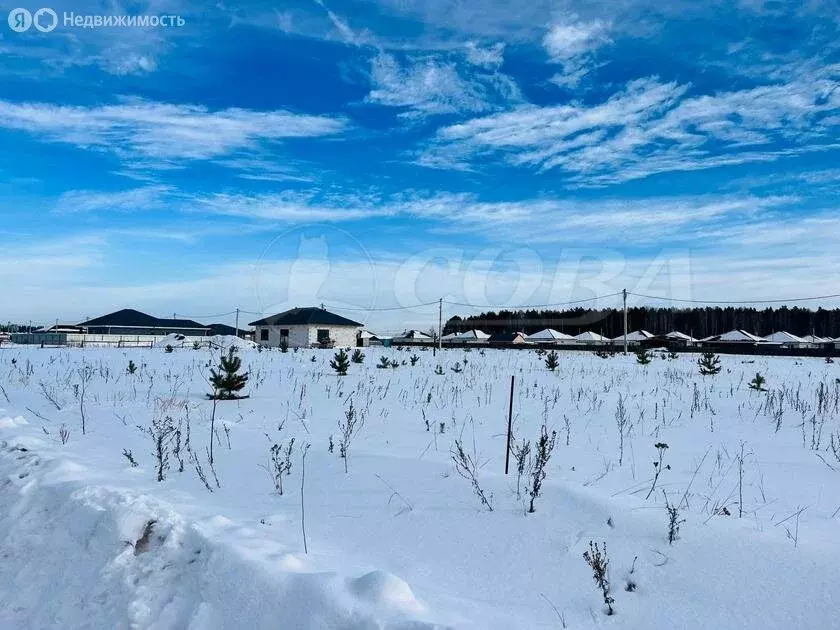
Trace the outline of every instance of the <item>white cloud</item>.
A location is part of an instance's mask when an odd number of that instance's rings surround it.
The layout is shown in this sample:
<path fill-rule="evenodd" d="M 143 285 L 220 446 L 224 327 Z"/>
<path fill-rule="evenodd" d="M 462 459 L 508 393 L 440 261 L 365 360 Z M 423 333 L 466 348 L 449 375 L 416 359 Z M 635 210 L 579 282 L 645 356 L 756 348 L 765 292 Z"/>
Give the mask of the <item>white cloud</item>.
<path fill-rule="evenodd" d="M 475 42 L 472 41 L 465 43 L 467 60 L 474 65 L 486 68 L 497 68 L 501 66 L 504 60 L 504 56 L 505 44 L 501 42 L 488 46 L 484 47 Z"/>
<path fill-rule="evenodd" d="M 115 105 L 92 107 L 0 101 L 0 127 L 29 133 L 46 141 L 69 143 L 84 148 L 113 151 L 121 157 L 160 163 L 175 160 L 203 160 L 227 155 L 239 150 L 257 148 L 261 142 L 339 134 L 345 127 L 344 119 L 294 114 L 283 110 L 257 111 L 234 108 L 212 111 L 203 106 L 170 104 L 136 100 Z"/>
<path fill-rule="evenodd" d="M 437 114 L 450 114 L 460 112 L 481 112 L 490 109 L 485 88 L 479 84 L 462 79 L 453 63 L 430 57 L 412 61 L 405 67 L 401 66 L 394 56 L 382 53 L 372 61 L 371 79 L 374 86 L 366 100 L 373 103 L 406 109 L 402 116 L 409 117 Z"/>
<path fill-rule="evenodd" d="M 685 98 L 689 86 L 661 82 L 653 78 L 634 81 L 606 101 L 595 105 L 524 106 L 511 111 L 477 118 L 439 130 L 428 163 L 461 162 L 500 154 L 508 163 L 547 170 L 558 168 L 570 173 L 572 180 L 585 184 L 603 184 L 635 179 L 659 172 L 693 170 L 753 161 L 769 161 L 782 156 L 834 148 L 833 135 L 840 123 L 840 82 L 834 79 L 805 77 L 801 81 Z"/>
<path fill-rule="evenodd" d="M 594 53 L 610 41 L 608 34 L 609 25 L 601 20 L 583 21 L 574 19 L 566 21 L 555 22 L 543 39 L 543 45 L 553 63 L 563 66 L 563 72 L 556 74 L 551 81 L 562 87 L 573 88 L 577 86 L 583 78 L 590 70 L 594 60 Z"/>
<path fill-rule="evenodd" d="M 170 190 L 166 186 L 149 186 L 124 191 L 108 192 L 85 190 L 74 190 L 63 193 L 59 198 L 55 207 L 55 211 L 61 213 L 77 213 L 110 211 L 119 212 L 158 209 L 163 206 L 163 196 Z"/>

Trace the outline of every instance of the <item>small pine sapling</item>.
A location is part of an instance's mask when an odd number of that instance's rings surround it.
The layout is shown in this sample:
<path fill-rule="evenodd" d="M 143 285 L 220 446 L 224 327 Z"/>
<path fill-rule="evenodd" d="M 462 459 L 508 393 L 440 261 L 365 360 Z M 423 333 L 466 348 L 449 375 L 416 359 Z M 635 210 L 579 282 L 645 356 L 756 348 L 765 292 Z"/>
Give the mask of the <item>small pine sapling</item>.
<path fill-rule="evenodd" d="M 438 364 L 434 370 L 434 374 L 440 376 L 440 375 L 444 375 L 444 371 L 442 366 Z"/>
<path fill-rule="evenodd" d="M 248 373 L 239 374 L 242 362 L 240 357 L 236 356 L 234 347 L 230 347 L 227 355 L 221 355 L 218 371 L 215 369 L 211 369 L 211 383 L 214 389 L 213 394 L 208 394 L 209 398 L 217 400 L 234 400 L 248 397 L 238 395 L 237 392 L 241 391 L 245 386 L 249 377 Z"/>
<path fill-rule="evenodd" d="M 541 495 L 542 483 L 545 479 L 547 474 L 545 470 L 555 445 L 556 435 L 556 431 L 552 431 L 550 436 L 545 425 L 542 424 L 540 438 L 536 445 L 534 464 L 532 474 L 532 486 L 529 492 L 530 498 L 529 513 L 535 513 L 535 500 Z"/>
<path fill-rule="evenodd" d="M 345 376 L 350 366 L 350 362 L 347 354 L 342 347 L 334 356 L 330 363 L 331 368 L 340 376 Z"/>
<path fill-rule="evenodd" d="M 639 349 L 636 353 L 636 360 L 638 364 L 643 365 L 648 365 L 652 360 L 652 354 L 648 351 L 643 349 Z"/>
<path fill-rule="evenodd" d="M 172 345 L 166 345 L 165 348 L 165 352 L 167 353 L 171 353 L 175 350 L 174 349 Z"/>
<path fill-rule="evenodd" d="M 281 353 L 287 353 L 289 348 L 289 343 L 287 335 L 281 335 L 279 346 Z"/>
<path fill-rule="evenodd" d="M 133 360 L 130 360 L 126 370 L 127 374 L 132 375 L 136 373 L 137 369 L 137 367 Z"/>
<path fill-rule="evenodd" d="M 200 350 L 201 346 L 200 342 L 198 341 L 194 341 L 192 345 L 193 350 Z"/>
<path fill-rule="evenodd" d="M 546 354 L 545 362 L 546 368 L 553 372 L 559 367 L 559 360 L 556 351 L 552 350 Z"/>
<path fill-rule="evenodd" d="M 411 366 L 415 366 L 419 361 L 420 357 L 418 355 L 414 354 L 409 358 Z"/>
<path fill-rule="evenodd" d="M 749 388 L 756 391 L 767 391 L 764 387 L 766 380 L 761 374 L 757 372 L 754 378 L 748 385 Z"/>
<path fill-rule="evenodd" d="M 722 368 L 720 364 L 720 358 L 712 352 L 704 352 L 698 360 L 699 371 L 701 375 L 715 375 L 721 372 Z"/>
<path fill-rule="evenodd" d="M 461 373 L 463 370 L 460 363 L 456 362 L 451 368 L 452 372 L 457 373 Z"/>
<path fill-rule="evenodd" d="M 380 369 L 385 369 L 390 367 L 390 361 L 388 357 L 386 356 L 381 356 L 379 362 L 380 363 L 375 366 Z"/>
<path fill-rule="evenodd" d="M 362 364 L 366 355 L 358 348 L 353 351 L 351 358 L 351 362 L 358 364 Z"/>
<path fill-rule="evenodd" d="M 609 561 L 607 556 L 606 543 L 603 543 L 603 553 L 597 544 L 590 540 L 589 547 L 589 551 L 585 551 L 583 554 L 584 559 L 593 571 L 593 578 L 602 594 L 603 600 L 606 607 L 606 615 L 614 615 L 613 605 L 615 601 L 610 592 L 610 586 L 608 574 Z"/>

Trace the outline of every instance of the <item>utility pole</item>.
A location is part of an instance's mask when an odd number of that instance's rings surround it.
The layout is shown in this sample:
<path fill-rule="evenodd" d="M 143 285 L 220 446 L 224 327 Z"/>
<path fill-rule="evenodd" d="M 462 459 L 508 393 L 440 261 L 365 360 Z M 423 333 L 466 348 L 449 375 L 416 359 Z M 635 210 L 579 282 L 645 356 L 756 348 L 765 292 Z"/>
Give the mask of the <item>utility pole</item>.
<path fill-rule="evenodd" d="M 239 308 L 236 308 L 236 321 L 235 325 L 236 331 L 236 336 L 239 337 Z"/>
<path fill-rule="evenodd" d="M 442 296 L 439 300 L 439 317 L 438 338 L 438 350 L 442 350 Z"/>
<path fill-rule="evenodd" d="M 628 348 L 627 333 L 628 324 L 627 305 L 627 293 L 626 289 L 622 289 L 623 303 L 623 321 L 624 339 L 623 337 L 624 355 L 628 354 L 627 353 Z"/>

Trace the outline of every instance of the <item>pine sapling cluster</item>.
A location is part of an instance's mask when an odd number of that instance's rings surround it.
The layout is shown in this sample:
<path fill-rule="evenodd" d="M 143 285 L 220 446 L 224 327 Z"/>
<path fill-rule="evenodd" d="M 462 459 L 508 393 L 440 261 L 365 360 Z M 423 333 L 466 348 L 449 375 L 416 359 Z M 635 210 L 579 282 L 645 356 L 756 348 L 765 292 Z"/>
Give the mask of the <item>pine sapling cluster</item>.
<path fill-rule="evenodd" d="M 540 496 L 543 482 L 547 476 L 546 467 L 550 458 L 555 445 L 556 435 L 556 431 L 552 431 L 550 436 L 545 425 L 542 425 L 541 430 L 540 437 L 536 445 L 532 475 L 532 484 L 529 492 L 530 498 L 528 513 L 535 513 L 535 500 Z"/>
<path fill-rule="evenodd" d="M 595 542 L 589 541 L 589 551 L 584 551 L 583 556 L 593 573 L 593 578 L 598 588 L 601 592 L 606 609 L 606 615 L 614 615 L 613 605 L 615 601 L 611 594 L 608 573 L 609 561 L 607 556 L 606 543 L 603 543 L 603 552 Z"/>

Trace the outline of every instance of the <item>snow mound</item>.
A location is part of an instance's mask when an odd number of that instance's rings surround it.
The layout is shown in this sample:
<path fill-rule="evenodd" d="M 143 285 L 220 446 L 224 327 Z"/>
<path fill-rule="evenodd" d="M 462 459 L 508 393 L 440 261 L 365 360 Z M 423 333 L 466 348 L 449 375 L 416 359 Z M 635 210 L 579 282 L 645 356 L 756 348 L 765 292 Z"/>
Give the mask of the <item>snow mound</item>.
<path fill-rule="evenodd" d="M 17 426 L 23 426 L 29 423 L 22 417 L 19 416 L 15 417 L 0 417 L 0 428 L 13 428 Z"/>
<path fill-rule="evenodd" d="M 200 348 L 221 349 L 226 350 L 230 347 L 235 347 L 243 350 L 256 348 L 258 344 L 252 341 L 244 339 L 231 335 L 216 335 L 204 337 L 189 337 L 179 334 L 171 333 L 153 345 L 157 348 L 165 348 L 170 345 L 173 348 L 187 348 L 192 349 L 197 342 Z"/>
<path fill-rule="evenodd" d="M 416 599 L 409 585 L 397 576 L 384 571 L 376 570 L 368 573 L 354 580 L 349 581 L 348 589 L 361 600 L 380 608 L 386 608 L 396 612 L 411 613 L 417 613 L 422 611 L 423 607 Z"/>

